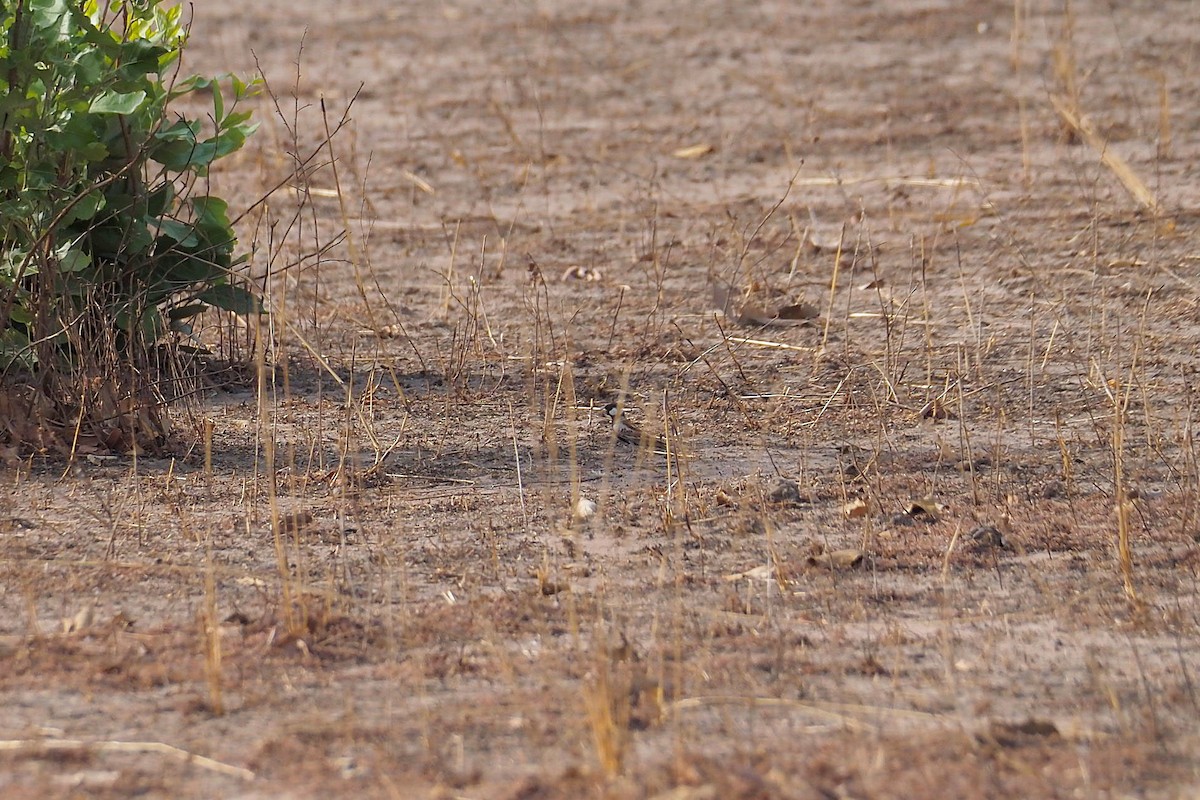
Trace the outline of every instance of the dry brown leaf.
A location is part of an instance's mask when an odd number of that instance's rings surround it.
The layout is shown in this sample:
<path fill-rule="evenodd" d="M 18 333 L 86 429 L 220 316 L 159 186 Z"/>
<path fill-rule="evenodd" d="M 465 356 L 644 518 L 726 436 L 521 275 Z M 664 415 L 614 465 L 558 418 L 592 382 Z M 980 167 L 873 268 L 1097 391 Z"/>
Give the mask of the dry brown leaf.
<path fill-rule="evenodd" d="M 752 302 L 745 302 L 731 316 L 738 324 L 760 327 L 792 325 L 810 320 L 818 317 L 820 313 L 816 307 L 806 303 L 791 304 L 778 308 L 774 312 Z"/>
<path fill-rule="evenodd" d="M 774 317 L 765 309 L 752 303 L 747 302 L 735 311 L 733 317 L 738 324 L 757 326 L 766 326 L 773 323 Z"/>
<path fill-rule="evenodd" d="M 780 320 L 808 320 L 817 318 L 820 314 L 819 310 L 815 305 L 808 303 L 799 303 L 783 306 L 779 309 L 776 315 Z"/>
<path fill-rule="evenodd" d="M 818 253 L 826 251 L 831 252 L 837 251 L 841 238 L 840 236 L 826 237 L 817 237 L 811 230 L 806 237 L 806 242 L 814 253 Z"/>
<path fill-rule="evenodd" d="M 731 574 L 724 576 L 725 582 L 734 582 L 745 579 L 763 581 L 769 581 L 774 579 L 776 571 L 774 568 L 768 565 L 761 565 L 745 571 Z"/>
<path fill-rule="evenodd" d="M 927 497 L 912 500 L 906 509 L 905 514 L 911 517 L 926 517 L 935 518 L 940 514 L 944 507 L 932 498 Z"/>
<path fill-rule="evenodd" d="M 942 421 L 954 418 L 954 416 L 941 398 L 934 398 L 925 403 L 917 414 L 921 419 L 928 419 L 936 421 Z"/>
<path fill-rule="evenodd" d="M 1052 721 L 1030 718 L 1022 722 L 993 721 L 988 733 L 993 740 L 1004 747 L 1015 747 L 1027 742 L 1031 739 L 1060 738 L 1061 734 L 1056 724 Z"/>
<path fill-rule="evenodd" d="M 819 567 L 834 570 L 851 569 L 860 565 L 863 560 L 863 553 L 855 549 L 843 549 L 808 557 L 807 562 L 810 566 Z"/>
<path fill-rule="evenodd" d="M 405 335 L 402 326 L 395 324 L 390 324 L 380 327 L 376 333 L 378 337 L 386 339 L 391 338 L 396 338 Z"/>
<path fill-rule="evenodd" d="M 571 562 L 562 565 L 563 571 L 573 576 L 582 577 L 590 577 L 592 574 L 592 569 L 588 564 L 584 563 Z"/>
<path fill-rule="evenodd" d="M 566 268 L 559 280 L 564 282 L 573 280 L 594 283 L 602 280 L 602 275 L 600 271 L 594 268 L 577 265 Z"/>
<path fill-rule="evenodd" d="M 958 228 L 969 227 L 975 224 L 979 221 L 980 217 L 979 213 L 935 213 L 933 217 L 935 221 L 945 223 Z"/>
<path fill-rule="evenodd" d="M 857 519 L 865 517 L 867 515 L 869 507 L 867 502 L 861 498 L 857 498 L 845 504 L 842 509 L 844 516 L 848 519 Z"/>
<path fill-rule="evenodd" d="M 79 610 L 73 617 L 62 619 L 63 632 L 68 634 L 80 632 L 90 627 L 94 621 L 95 611 L 95 606 L 90 604 Z"/>
<path fill-rule="evenodd" d="M 697 159 L 712 153 L 715 149 L 711 144 L 697 144 L 690 146 L 681 148 L 676 150 L 672 153 L 673 157 L 681 159 Z"/>
<path fill-rule="evenodd" d="M 302 531 L 313 522 L 313 515 L 307 511 L 296 511 L 281 515 L 279 522 L 281 531 L 289 533 L 298 533 Z"/>

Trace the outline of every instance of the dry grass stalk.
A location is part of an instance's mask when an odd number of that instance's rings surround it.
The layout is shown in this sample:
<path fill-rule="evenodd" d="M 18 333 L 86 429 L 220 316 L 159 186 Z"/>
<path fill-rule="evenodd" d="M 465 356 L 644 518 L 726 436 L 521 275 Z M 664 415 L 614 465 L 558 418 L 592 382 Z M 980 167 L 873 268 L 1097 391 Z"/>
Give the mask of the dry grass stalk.
<path fill-rule="evenodd" d="M 65 753 L 150 753 L 168 756 L 183 763 L 191 764 L 216 773 L 248 781 L 254 780 L 256 776 L 254 772 L 190 752 L 162 742 L 146 741 L 90 741 L 70 739 L 20 739 L 16 740 L 0 740 L 0 752 L 46 752 Z"/>
<path fill-rule="evenodd" d="M 1124 159 L 1109 148 L 1107 140 L 1098 133 L 1087 118 L 1062 97 L 1052 95 L 1051 100 L 1055 108 L 1068 126 L 1077 133 L 1099 154 L 1101 161 L 1121 182 L 1130 194 L 1145 210 L 1155 213 L 1159 211 L 1159 204 L 1154 195 Z"/>
<path fill-rule="evenodd" d="M 600 766 L 608 778 L 618 777 L 623 771 L 630 738 L 629 726 L 631 713 L 629 698 L 621 693 L 614 684 L 611 664 L 602 663 L 592 681 L 586 684 L 583 689 L 586 716 Z"/>
<path fill-rule="evenodd" d="M 1124 462 L 1124 431 L 1127 407 L 1129 402 L 1128 392 L 1122 393 L 1119 388 L 1113 400 L 1113 420 L 1112 443 L 1114 466 L 1114 497 L 1117 526 L 1117 552 L 1120 571 L 1126 596 L 1130 602 L 1137 606 L 1140 602 L 1133 581 L 1133 566 L 1130 539 L 1129 512 L 1132 504 L 1127 495 Z"/>
<path fill-rule="evenodd" d="M 221 625 L 218 610 L 216 586 L 211 550 L 207 554 L 204 586 L 205 592 L 205 600 L 201 618 L 205 659 L 205 673 L 211 711 L 218 716 L 224 715 L 222 677 L 221 673 L 222 663 Z"/>

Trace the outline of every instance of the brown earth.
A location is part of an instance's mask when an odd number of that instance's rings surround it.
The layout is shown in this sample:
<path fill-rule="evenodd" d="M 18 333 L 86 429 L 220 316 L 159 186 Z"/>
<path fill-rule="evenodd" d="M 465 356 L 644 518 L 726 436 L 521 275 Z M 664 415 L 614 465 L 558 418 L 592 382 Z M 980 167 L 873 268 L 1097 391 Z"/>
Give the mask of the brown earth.
<path fill-rule="evenodd" d="M 887 798 L 1192 797 L 1200 793 L 1198 594 L 1200 480 L 1193 424 L 1200 327 L 1198 6 L 1188 0 L 1160 2 L 718 2 L 208 1 L 197 5 L 188 70 L 264 72 L 272 92 L 255 103 L 263 129 L 213 180 L 234 208 L 246 208 L 314 152 L 305 170 L 240 223 L 274 311 L 261 387 L 254 363 L 178 412 L 170 457 L 29 459 L 3 472 L 0 793 L 5 797 Z M 667 435 L 668 459 L 614 440 L 601 407 L 625 391 L 630 417 Z M 319 149 L 354 97 L 350 124 Z M 572 518 L 580 497 L 598 504 L 590 519 Z M 211 471 L 205 466 L 204 420 L 212 422 Z M 1124 570 L 1117 550 L 1122 527 L 1132 555 Z M 1083 113 L 1091 138 L 1065 120 Z"/>

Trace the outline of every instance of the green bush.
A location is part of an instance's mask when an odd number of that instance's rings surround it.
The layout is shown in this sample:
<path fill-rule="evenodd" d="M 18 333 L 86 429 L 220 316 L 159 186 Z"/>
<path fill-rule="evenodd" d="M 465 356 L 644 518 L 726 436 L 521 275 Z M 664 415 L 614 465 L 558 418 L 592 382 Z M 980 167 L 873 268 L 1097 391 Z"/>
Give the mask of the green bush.
<path fill-rule="evenodd" d="M 234 280 L 236 238 L 223 200 L 198 191 L 213 162 L 240 149 L 255 127 L 237 105 L 257 87 L 230 76 L 222 84 L 213 78 L 172 79 L 188 34 L 179 7 L 154 0 L 22 0 L 0 9 L 0 372 L 50 374 L 96 383 L 96 370 L 117 360 L 143 371 L 143 360 L 172 330 L 186 335 L 190 319 L 211 306 L 243 314 L 259 312 L 257 298 Z M 170 103 L 189 95 L 211 99 L 211 113 L 197 120 L 169 113 Z"/>

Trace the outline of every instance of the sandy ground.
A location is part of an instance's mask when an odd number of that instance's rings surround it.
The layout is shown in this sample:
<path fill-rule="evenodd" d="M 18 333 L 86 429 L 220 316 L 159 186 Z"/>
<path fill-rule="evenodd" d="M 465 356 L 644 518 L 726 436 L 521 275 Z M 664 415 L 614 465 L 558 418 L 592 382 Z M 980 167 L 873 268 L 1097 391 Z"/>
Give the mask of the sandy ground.
<path fill-rule="evenodd" d="M 259 135 L 212 180 L 237 209 L 294 176 L 240 225 L 274 310 L 268 370 L 249 363 L 179 410 L 171 454 L 62 463 L 35 457 L 1 472 L 0 791 L 5 797 L 887 798 L 1190 797 L 1200 793 L 1197 583 L 1200 483 L 1193 425 L 1200 289 L 1197 249 L 1200 9 L 1193 2 L 766 2 L 743 8 L 713 0 L 563 3 L 210 0 L 197 5 L 188 69 L 266 74 Z M 624 395 L 629 418 L 666 438 L 667 458 L 614 439 L 602 406 Z"/>

